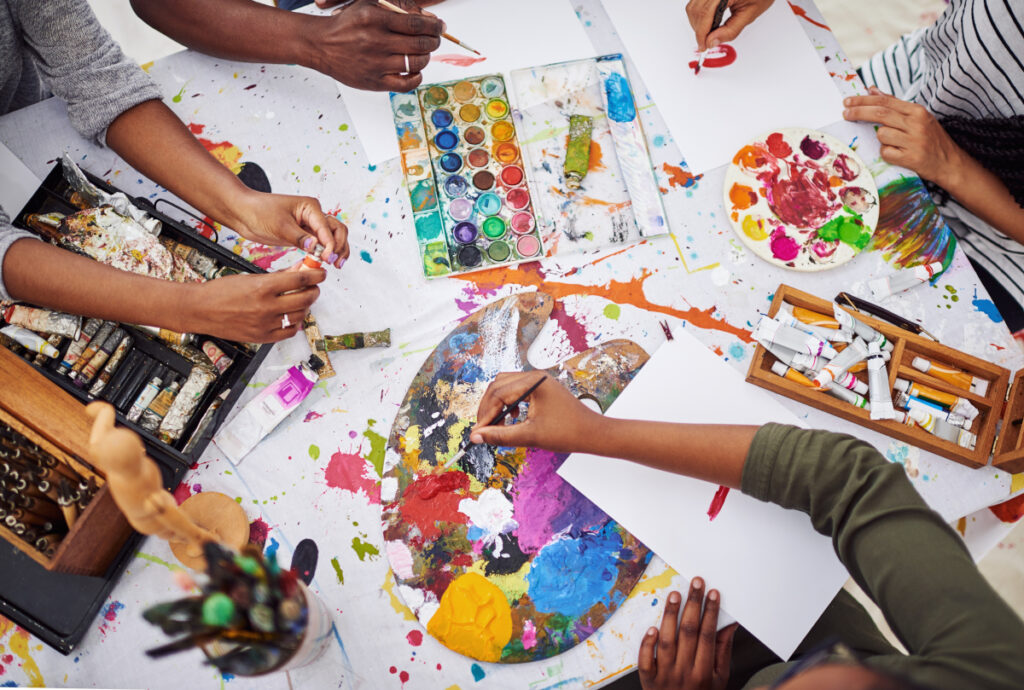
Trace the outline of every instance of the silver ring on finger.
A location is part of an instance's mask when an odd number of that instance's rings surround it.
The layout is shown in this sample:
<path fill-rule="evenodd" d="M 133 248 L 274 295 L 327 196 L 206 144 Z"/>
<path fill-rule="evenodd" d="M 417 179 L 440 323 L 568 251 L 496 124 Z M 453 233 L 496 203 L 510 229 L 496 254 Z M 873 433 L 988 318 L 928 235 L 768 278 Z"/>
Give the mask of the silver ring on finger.
<path fill-rule="evenodd" d="M 411 70 L 409 57 L 408 53 L 404 55 L 405 65 L 405 74 L 410 74 Z"/>
<path fill-rule="evenodd" d="M 288 329 L 292 325 L 289 318 L 287 314 L 282 315 L 281 326 L 282 329 Z"/>

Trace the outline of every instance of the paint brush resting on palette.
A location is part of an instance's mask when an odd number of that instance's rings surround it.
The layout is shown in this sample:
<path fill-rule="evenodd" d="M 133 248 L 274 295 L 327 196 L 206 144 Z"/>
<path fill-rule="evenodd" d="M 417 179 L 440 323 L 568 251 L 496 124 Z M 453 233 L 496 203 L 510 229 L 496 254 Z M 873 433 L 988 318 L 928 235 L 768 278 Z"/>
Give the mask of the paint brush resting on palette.
<path fill-rule="evenodd" d="M 450 34 L 446 32 L 442 33 L 442 37 L 459 46 L 477 55 L 481 55 L 481 53 Z M 406 10 L 393 4 L 387 0 L 377 0 L 379 5 L 387 9 L 400 14 L 410 14 Z"/>

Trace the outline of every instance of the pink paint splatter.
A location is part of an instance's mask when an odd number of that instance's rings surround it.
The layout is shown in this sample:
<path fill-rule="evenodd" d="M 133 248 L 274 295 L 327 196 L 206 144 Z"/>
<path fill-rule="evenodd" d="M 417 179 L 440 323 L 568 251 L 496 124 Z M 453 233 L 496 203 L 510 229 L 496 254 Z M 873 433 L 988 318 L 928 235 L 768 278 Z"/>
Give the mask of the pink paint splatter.
<path fill-rule="evenodd" d="M 560 301 L 556 301 L 553 309 L 551 313 L 551 318 L 558 323 L 565 333 L 571 346 L 575 352 L 581 352 L 589 348 L 587 341 L 587 331 L 584 325 L 576 318 L 568 314 L 565 309 L 564 304 Z"/>
<path fill-rule="evenodd" d="M 720 514 L 730 490 L 729 487 L 719 486 L 714 496 L 707 512 L 710 521 L 712 521 Z"/>
<path fill-rule="evenodd" d="M 782 261 L 790 261 L 796 258 L 799 253 L 800 247 L 796 240 L 788 236 L 782 228 L 778 228 L 773 232 L 770 245 L 774 257 Z"/>
<path fill-rule="evenodd" d="M 371 504 L 380 505 L 380 488 L 379 481 L 373 474 L 373 466 L 359 455 L 354 453 L 345 454 L 339 450 L 332 455 L 324 472 L 328 487 L 341 489 L 357 495 L 361 494 L 367 498 Z"/>
<path fill-rule="evenodd" d="M 176 502 L 180 505 L 192 495 L 191 489 L 187 483 L 181 482 L 173 493 Z"/>
<path fill-rule="evenodd" d="M 250 543 L 256 545 L 262 549 L 267 540 L 270 529 L 269 525 L 261 518 L 258 518 L 250 523 L 250 534 L 249 539 Z"/>
<path fill-rule="evenodd" d="M 350 438 L 354 439 L 358 436 L 358 432 L 354 430 L 350 430 L 349 435 Z"/>
<path fill-rule="evenodd" d="M 303 420 L 304 423 L 309 422 L 322 418 L 324 415 L 313 410 L 310 410 L 307 414 Z"/>
<path fill-rule="evenodd" d="M 410 645 L 415 646 L 421 646 L 423 639 L 423 633 L 419 630 L 411 630 L 406 637 L 406 638 Z"/>
<path fill-rule="evenodd" d="M 535 626 L 532 620 L 528 620 L 524 623 L 522 637 L 522 642 L 524 649 L 528 650 L 533 648 L 537 643 Z"/>
<path fill-rule="evenodd" d="M 486 60 L 488 58 L 481 56 L 472 56 L 457 54 L 446 54 L 436 55 L 431 56 L 431 61 L 439 62 L 450 65 L 462 67 L 469 67 Z"/>
<path fill-rule="evenodd" d="M 103 619 L 99 627 L 99 631 L 105 636 L 108 631 L 112 631 L 116 629 L 112 624 L 116 622 L 118 613 L 126 607 L 121 601 L 112 601 L 102 610 L 101 615 Z"/>

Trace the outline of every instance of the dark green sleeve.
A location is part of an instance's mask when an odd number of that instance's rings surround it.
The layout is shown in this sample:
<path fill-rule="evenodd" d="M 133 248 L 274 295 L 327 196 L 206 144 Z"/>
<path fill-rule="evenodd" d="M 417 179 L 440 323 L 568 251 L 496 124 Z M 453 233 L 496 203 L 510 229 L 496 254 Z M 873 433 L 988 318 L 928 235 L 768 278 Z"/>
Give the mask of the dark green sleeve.
<path fill-rule="evenodd" d="M 887 461 L 871 446 L 850 436 L 772 424 L 758 430 L 746 460 L 741 490 L 755 498 L 808 513 L 817 532 L 831 536 L 837 554 L 854 579 L 877 604 L 911 655 L 872 656 L 869 665 L 897 672 L 936 690 L 974 688 L 1024 688 L 1024 624 L 983 578 L 958 536 L 921 498 L 906 477 L 902 467 Z"/>

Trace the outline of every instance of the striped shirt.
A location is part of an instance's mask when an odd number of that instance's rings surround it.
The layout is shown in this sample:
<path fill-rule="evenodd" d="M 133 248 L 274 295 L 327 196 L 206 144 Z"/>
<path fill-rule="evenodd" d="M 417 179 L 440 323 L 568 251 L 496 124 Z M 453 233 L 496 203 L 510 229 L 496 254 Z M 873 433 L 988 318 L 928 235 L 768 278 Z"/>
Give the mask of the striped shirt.
<path fill-rule="evenodd" d="M 938 117 L 1005 118 L 1024 114 L 1024 0 L 952 0 L 934 25 L 904 36 L 892 46 L 874 56 L 859 70 L 865 82 L 899 98 L 921 104 Z M 992 274 L 1020 304 L 1024 305 L 1024 246 L 984 222 L 954 201 L 941 205 L 941 210 L 969 256 Z"/>

